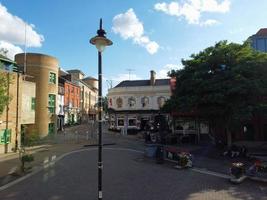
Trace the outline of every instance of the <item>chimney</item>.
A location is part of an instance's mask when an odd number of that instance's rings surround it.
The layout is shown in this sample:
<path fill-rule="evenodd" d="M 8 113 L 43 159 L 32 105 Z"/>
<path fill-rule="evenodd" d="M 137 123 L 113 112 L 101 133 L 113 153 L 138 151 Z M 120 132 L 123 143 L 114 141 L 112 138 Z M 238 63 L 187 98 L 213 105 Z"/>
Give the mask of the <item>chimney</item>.
<path fill-rule="evenodd" d="M 156 72 L 152 70 L 150 72 L 150 85 L 154 86 L 155 85 L 156 77 Z"/>

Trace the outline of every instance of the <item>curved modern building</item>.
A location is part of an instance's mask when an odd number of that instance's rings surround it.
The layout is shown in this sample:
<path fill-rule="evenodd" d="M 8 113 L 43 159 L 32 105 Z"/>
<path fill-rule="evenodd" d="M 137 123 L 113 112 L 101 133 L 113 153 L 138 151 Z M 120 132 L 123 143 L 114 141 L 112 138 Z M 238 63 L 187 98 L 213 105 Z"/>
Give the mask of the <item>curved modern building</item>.
<path fill-rule="evenodd" d="M 28 78 L 32 79 L 36 84 L 36 98 L 35 109 L 36 113 L 35 118 L 35 124 L 32 131 L 36 131 L 40 137 L 44 137 L 49 134 L 53 134 L 57 129 L 56 124 L 57 126 L 57 121 L 56 112 L 57 104 L 58 82 L 58 77 L 59 65 L 58 60 L 54 57 L 47 55 L 36 53 L 27 53 L 26 55 L 22 53 L 16 55 L 15 58 L 16 63 L 21 67 L 24 68 L 24 71 Z M 25 63 L 25 57 L 26 59 L 26 66 Z"/>

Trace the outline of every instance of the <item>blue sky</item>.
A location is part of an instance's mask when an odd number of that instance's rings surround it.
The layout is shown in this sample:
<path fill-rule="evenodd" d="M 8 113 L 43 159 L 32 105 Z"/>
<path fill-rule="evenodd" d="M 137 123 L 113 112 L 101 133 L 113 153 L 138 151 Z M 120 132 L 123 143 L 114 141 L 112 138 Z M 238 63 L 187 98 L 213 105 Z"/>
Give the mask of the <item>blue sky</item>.
<path fill-rule="evenodd" d="M 164 78 L 168 69 L 181 67 L 180 59 L 189 57 L 192 53 L 196 53 L 220 40 L 227 40 L 240 43 L 245 40 L 251 35 L 256 33 L 260 28 L 267 27 L 267 0 L 261 0 L 162 0 L 138 0 L 134 1 L 124 0 L 75 0 L 0 0 L 0 47 L 8 49 L 10 58 L 16 53 L 24 50 L 24 23 L 27 23 L 27 52 L 34 52 L 46 54 L 56 57 L 59 61 L 62 68 L 66 70 L 76 68 L 82 70 L 85 74 L 97 77 L 97 50 L 89 43 L 89 39 L 95 35 L 98 28 L 99 18 L 103 17 L 104 28 L 107 33 L 107 37 L 113 41 L 113 46 L 107 48 L 103 54 L 103 68 L 105 80 L 113 80 L 113 86 L 121 80 L 128 79 L 128 69 L 134 69 L 131 73 L 131 79 L 145 79 L 149 77 L 149 71 L 153 69 L 157 72 L 157 77 Z M 104 83 L 105 90 L 108 85 Z"/>

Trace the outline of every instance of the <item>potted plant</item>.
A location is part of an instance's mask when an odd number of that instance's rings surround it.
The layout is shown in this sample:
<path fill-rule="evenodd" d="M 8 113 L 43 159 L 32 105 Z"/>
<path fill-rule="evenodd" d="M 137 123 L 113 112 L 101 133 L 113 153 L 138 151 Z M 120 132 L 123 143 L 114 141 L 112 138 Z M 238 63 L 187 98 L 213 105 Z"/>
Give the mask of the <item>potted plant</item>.
<path fill-rule="evenodd" d="M 236 163 L 232 163 L 232 165 L 230 169 L 230 174 L 231 176 L 230 181 L 234 183 L 240 183 L 246 178 L 245 173 L 245 168 L 243 163 L 241 162 L 234 162 Z"/>
<path fill-rule="evenodd" d="M 20 150 L 20 156 L 19 156 L 21 163 L 21 172 L 23 173 L 27 172 L 30 168 L 31 170 L 31 166 L 26 167 L 25 164 L 34 161 L 34 156 L 31 154 L 26 153 L 25 149 L 23 148 L 21 149 Z"/>
<path fill-rule="evenodd" d="M 178 165 L 176 166 L 175 167 L 179 169 L 192 167 L 192 155 L 189 153 L 186 152 L 182 152 L 178 154 Z"/>

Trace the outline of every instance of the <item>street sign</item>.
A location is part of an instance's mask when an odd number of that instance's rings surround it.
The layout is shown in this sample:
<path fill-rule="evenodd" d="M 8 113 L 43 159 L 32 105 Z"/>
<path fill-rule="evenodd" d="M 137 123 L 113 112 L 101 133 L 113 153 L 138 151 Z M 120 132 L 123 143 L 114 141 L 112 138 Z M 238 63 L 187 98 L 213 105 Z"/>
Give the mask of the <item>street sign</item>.
<path fill-rule="evenodd" d="M 11 130 L 9 129 L 3 129 L 5 130 L 0 130 L 0 144 L 9 144 L 11 140 Z"/>

